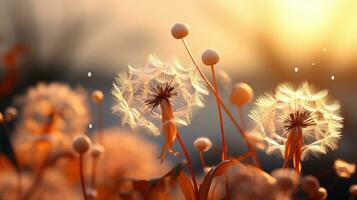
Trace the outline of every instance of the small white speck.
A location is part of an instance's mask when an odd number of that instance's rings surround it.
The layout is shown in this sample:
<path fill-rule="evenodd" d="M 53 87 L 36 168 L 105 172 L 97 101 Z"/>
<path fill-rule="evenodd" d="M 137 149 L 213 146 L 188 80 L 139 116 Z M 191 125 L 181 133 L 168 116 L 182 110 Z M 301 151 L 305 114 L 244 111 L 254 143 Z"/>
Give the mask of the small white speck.
<path fill-rule="evenodd" d="M 312 66 L 315 66 L 317 64 L 314 62 L 313 61 Z"/>
<path fill-rule="evenodd" d="M 333 74 L 331 77 L 331 80 L 335 80 L 335 76 Z"/>
<path fill-rule="evenodd" d="M 90 72 L 88 72 L 88 77 L 91 77 L 92 75 L 92 73 Z"/>
<path fill-rule="evenodd" d="M 93 127 L 92 124 L 89 124 L 88 128 L 89 127 L 91 129 Z"/>
<path fill-rule="evenodd" d="M 326 52 L 328 50 L 325 48 L 323 48 L 323 52 Z"/>
<path fill-rule="evenodd" d="M 297 68 L 296 66 L 294 69 L 295 72 L 298 72 L 299 70 L 298 66 Z"/>

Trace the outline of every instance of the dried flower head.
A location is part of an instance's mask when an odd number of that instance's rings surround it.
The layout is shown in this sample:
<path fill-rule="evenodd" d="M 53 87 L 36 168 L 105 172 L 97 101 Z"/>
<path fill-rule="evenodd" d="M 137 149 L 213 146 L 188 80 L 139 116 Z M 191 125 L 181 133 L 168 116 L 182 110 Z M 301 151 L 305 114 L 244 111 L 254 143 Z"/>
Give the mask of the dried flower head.
<path fill-rule="evenodd" d="M 348 163 L 340 159 L 336 159 L 334 163 L 334 167 L 336 174 L 340 177 L 345 178 L 349 178 L 354 174 L 356 169 L 356 165 L 352 163 Z"/>
<path fill-rule="evenodd" d="M 33 134 L 37 135 L 48 134 L 53 134 L 60 133 L 73 136 L 84 132 L 89 121 L 89 113 L 86 101 L 85 92 L 79 88 L 75 90 L 71 89 L 68 85 L 59 83 L 52 83 L 48 84 L 40 83 L 37 86 L 29 88 L 26 95 L 22 98 L 20 98 L 22 105 L 22 114 L 20 123 L 17 132 L 23 134 Z"/>
<path fill-rule="evenodd" d="M 340 104 L 336 101 L 332 102 L 327 97 L 329 91 L 325 90 L 315 92 L 306 81 L 299 88 L 295 89 L 291 86 L 287 84 L 282 84 L 278 86 L 274 95 L 268 94 L 258 99 L 255 104 L 255 108 L 250 112 L 250 118 L 254 120 L 255 125 L 253 131 L 261 136 L 267 144 L 266 152 L 269 154 L 276 153 L 283 155 L 285 160 L 284 167 L 292 164 L 297 171 L 301 170 L 300 161 L 306 159 L 311 155 L 325 154 L 329 150 L 333 150 L 337 148 L 337 141 L 339 140 L 341 131 L 343 118 L 340 115 Z"/>
<path fill-rule="evenodd" d="M 207 95 L 208 93 L 199 76 L 193 68 L 184 68 L 178 61 L 174 61 L 173 64 L 165 64 L 155 56 L 149 55 L 148 62 L 144 67 L 136 68 L 129 65 L 129 72 L 119 74 L 113 86 L 112 92 L 116 102 L 113 108 L 113 112 L 122 116 L 122 124 L 128 124 L 133 129 L 138 127 L 143 128 L 155 136 L 160 135 L 161 130 L 165 136 L 165 141 L 160 158 L 163 160 L 165 151 L 174 152 L 171 148 L 176 137 L 177 131 L 176 126 L 187 126 L 190 122 L 193 109 L 200 107 L 204 107 L 203 100 L 203 95 Z"/>
<path fill-rule="evenodd" d="M 197 150 L 201 152 L 205 152 L 209 150 L 212 146 L 212 143 L 210 139 L 206 137 L 200 137 L 196 139 L 193 144 L 194 144 L 194 146 Z"/>

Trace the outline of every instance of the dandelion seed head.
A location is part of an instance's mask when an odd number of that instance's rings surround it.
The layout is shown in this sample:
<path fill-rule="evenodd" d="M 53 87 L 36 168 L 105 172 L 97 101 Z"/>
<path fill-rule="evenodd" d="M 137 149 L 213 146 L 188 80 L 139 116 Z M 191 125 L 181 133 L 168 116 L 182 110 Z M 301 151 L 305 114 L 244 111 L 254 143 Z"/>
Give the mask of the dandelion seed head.
<path fill-rule="evenodd" d="M 326 154 L 328 150 L 333 150 L 337 148 L 337 142 L 341 136 L 341 132 L 343 119 L 340 114 L 340 104 L 336 101 L 329 99 L 327 90 L 315 91 L 312 86 L 306 82 L 296 89 L 288 84 L 282 84 L 277 87 L 275 94 L 267 94 L 258 98 L 253 109 L 248 116 L 254 121 L 254 126 L 252 132 L 259 135 L 263 139 L 266 144 L 265 151 L 269 154 L 275 153 L 283 156 L 285 151 L 285 145 L 287 141 L 287 132 L 295 127 L 301 128 L 303 136 L 303 143 L 301 157 L 302 161 L 306 159 L 311 155 L 317 156 L 322 154 Z"/>
<path fill-rule="evenodd" d="M 192 67 L 185 67 L 180 64 L 178 60 L 174 60 L 171 62 L 165 63 L 151 54 L 148 59 L 148 63 L 143 67 L 134 67 L 129 65 L 128 72 L 120 73 L 117 77 L 113 85 L 112 93 L 116 102 L 113 107 L 113 112 L 121 116 L 122 120 L 122 124 L 128 124 L 132 129 L 139 128 L 144 128 L 147 132 L 157 136 L 160 134 L 160 129 L 162 121 L 162 116 L 160 104 L 163 99 L 168 100 L 172 106 L 175 124 L 179 126 L 186 126 L 191 122 L 192 114 L 197 108 L 204 107 L 204 96 L 209 93 L 199 75 Z"/>
<path fill-rule="evenodd" d="M 76 136 L 73 141 L 73 148 L 77 153 L 82 154 L 86 153 L 89 150 L 91 143 L 90 139 L 85 135 L 78 135 L 80 136 Z"/>
<path fill-rule="evenodd" d="M 89 122 L 89 111 L 86 99 L 85 91 L 82 88 L 78 87 L 74 89 L 65 84 L 53 82 L 49 84 L 41 83 L 29 88 L 24 96 L 19 98 L 17 102 L 21 110 L 19 119 L 20 119 L 16 132 L 20 134 L 31 134 L 35 135 L 52 134 L 57 134 L 59 133 L 71 136 L 77 135 L 84 132 Z"/>

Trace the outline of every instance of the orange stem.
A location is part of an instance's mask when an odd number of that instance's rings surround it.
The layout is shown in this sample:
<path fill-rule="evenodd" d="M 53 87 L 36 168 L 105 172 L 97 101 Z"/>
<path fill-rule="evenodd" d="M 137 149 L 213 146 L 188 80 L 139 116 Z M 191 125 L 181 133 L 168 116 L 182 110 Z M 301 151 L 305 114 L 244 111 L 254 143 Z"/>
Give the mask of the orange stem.
<path fill-rule="evenodd" d="M 215 95 L 216 99 L 217 106 L 219 115 L 219 119 L 221 135 L 222 147 L 222 151 L 221 158 L 222 160 L 226 160 L 227 158 L 227 147 L 225 139 L 224 128 L 222 114 L 220 103 L 218 99 L 218 95 Z M 214 66 L 212 64 L 211 69 L 212 76 L 214 89 L 216 93 L 216 94 L 220 94 L 219 93 L 217 85 L 217 82 L 215 76 Z"/>
<path fill-rule="evenodd" d="M 198 196 L 198 188 L 196 178 L 194 173 L 192 161 L 190 157 L 187 149 L 181 138 L 179 133 L 177 133 L 177 138 L 182 149 L 186 158 L 188 165 L 188 166 L 190 172 L 194 187 L 196 195 L 197 198 Z"/>
<path fill-rule="evenodd" d="M 96 168 L 97 163 L 97 159 L 96 158 L 92 158 L 92 170 L 91 181 L 91 185 L 94 190 L 96 187 L 96 172 L 97 166 Z"/>
<path fill-rule="evenodd" d="M 207 166 L 206 165 L 203 153 L 202 151 L 199 151 L 199 155 L 203 169 Z"/>
<path fill-rule="evenodd" d="M 257 167 L 260 167 L 259 161 L 256 155 L 256 152 L 254 146 L 250 144 L 246 138 L 246 134 L 245 132 L 240 126 L 232 114 L 224 103 L 220 96 L 216 93 L 213 87 L 196 62 L 184 38 L 182 38 L 183 43 L 192 61 L 199 73 L 202 78 L 203 79 L 210 90 L 218 99 L 223 109 L 226 113 L 230 119 L 233 123 L 240 134 L 244 139 L 247 146 L 250 152 L 251 151 L 252 152 L 252 156 L 254 160 Z"/>
<path fill-rule="evenodd" d="M 103 106 L 102 102 L 101 102 L 97 104 L 97 119 L 98 131 L 98 135 L 99 139 L 98 137 L 99 142 L 98 143 L 102 145 L 103 145 L 103 138 L 102 134 L 103 126 L 104 122 L 103 124 Z"/>
<path fill-rule="evenodd" d="M 85 188 L 85 184 L 83 170 L 83 157 L 81 154 L 79 157 L 79 163 L 80 173 L 81 187 L 84 198 L 84 200 L 87 200 L 87 197 Z"/>
<path fill-rule="evenodd" d="M 241 106 L 237 106 L 239 107 L 236 109 L 238 109 L 238 113 L 240 120 L 240 121 L 242 125 L 243 129 L 245 129 L 246 125 L 245 127 L 245 123 L 243 115 L 242 107 Z"/>

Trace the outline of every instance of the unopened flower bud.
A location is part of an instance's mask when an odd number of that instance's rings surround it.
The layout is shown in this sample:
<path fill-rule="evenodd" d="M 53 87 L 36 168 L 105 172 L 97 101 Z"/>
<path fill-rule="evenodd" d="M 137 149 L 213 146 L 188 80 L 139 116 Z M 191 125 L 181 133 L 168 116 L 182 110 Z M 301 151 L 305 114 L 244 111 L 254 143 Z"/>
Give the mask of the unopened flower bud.
<path fill-rule="evenodd" d="M 233 88 L 231 93 L 230 100 L 231 103 L 237 106 L 242 106 L 252 101 L 253 99 L 253 91 L 251 87 L 248 84 L 244 83 L 237 83 Z"/>
<path fill-rule="evenodd" d="M 79 153 L 80 155 L 85 154 L 88 150 L 90 146 L 91 142 L 89 138 L 85 135 L 82 135 L 75 137 L 72 144 L 75 151 Z"/>
<path fill-rule="evenodd" d="M 96 144 L 92 146 L 91 153 L 92 157 L 96 159 L 99 158 L 100 155 L 105 151 L 103 146 L 98 144 Z"/>
<path fill-rule="evenodd" d="M 197 150 L 201 152 L 205 152 L 209 150 L 212 146 L 212 143 L 210 139 L 206 137 L 201 137 L 197 138 L 194 142 L 194 146 Z"/>
<path fill-rule="evenodd" d="M 204 51 L 201 57 L 203 63 L 208 66 L 212 66 L 218 63 L 220 59 L 219 55 L 216 50 L 210 49 L 206 49 L 208 50 Z"/>
<path fill-rule="evenodd" d="M 99 103 L 103 101 L 104 97 L 104 96 L 103 92 L 99 90 L 96 90 L 92 92 L 92 101 L 95 103 Z"/>
<path fill-rule="evenodd" d="M 14 107 L 10 107 L 6 108 L 4 115 L 5 113 L 5 120 L 9 122 L 14 120 L 17 117 L 18 113 L 17 109 Z"/>
<path fill-rule="evenodd" d="M 187 36 L 189 32 L 189 28 L 188 25 L 181 23 L 176 23 L 171 29 L 171 33 L 174 38 L 177 39 L 181 39 Z"/>

